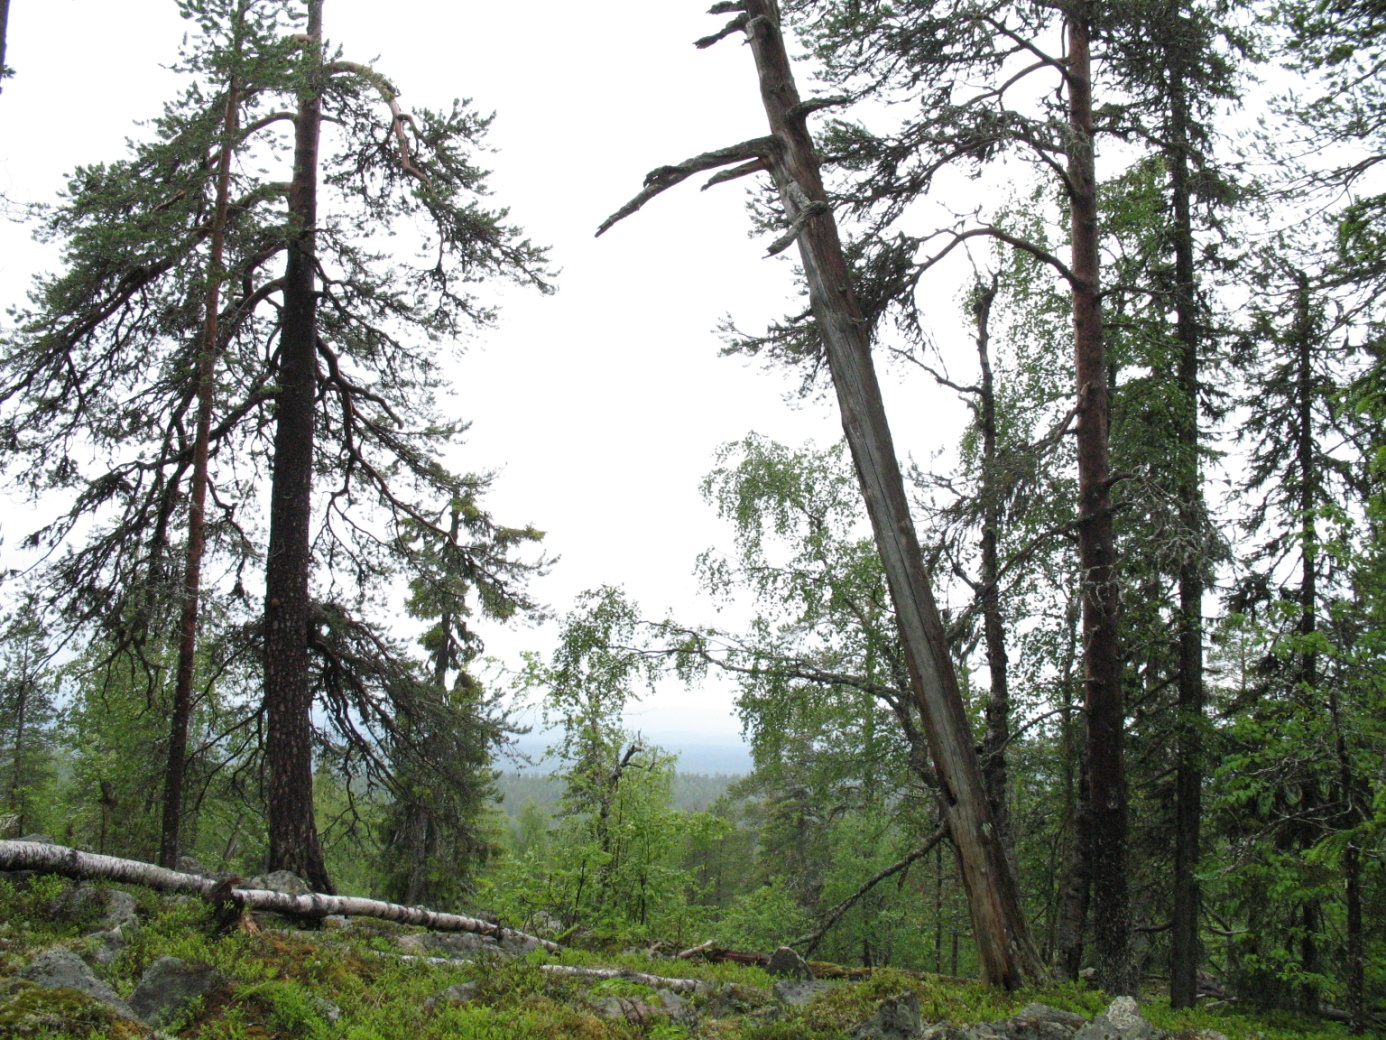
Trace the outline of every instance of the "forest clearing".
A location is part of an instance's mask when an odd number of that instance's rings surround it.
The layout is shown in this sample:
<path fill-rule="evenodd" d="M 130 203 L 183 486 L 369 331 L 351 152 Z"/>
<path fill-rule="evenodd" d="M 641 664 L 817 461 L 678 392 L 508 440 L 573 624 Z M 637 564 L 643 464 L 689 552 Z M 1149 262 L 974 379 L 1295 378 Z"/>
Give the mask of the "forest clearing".
<path fill-rule="evenodd" d="M 28 147 L 64 78 L 55 9 L 0 0 L 0 201 L 15 235 L 0 268 L 0 467 L 7 499 L 0 541 L 0 1035 L 51 1038 L 725 1037 L 734 1040 L 1223 1040 L 1372 1034 L 1386 1029 L 1386 409 L 1381 310 L 1386 291 L 1386 17 L 1359 0 L 725 0 L 712 5 L 693 50 L 711 71 L 698 81 L 634 20 L 601 60 L 537 58 L 582 15 L 555 7 L 534 61 L 515 64 L 480 31 L 458 54 L 493 52 L 490 78 L 437 55 L 458 25 L 519 15 L 450 7 L 429 41 L 363 35 L 361 0 L 139 0 L 179 21 L 182 45 L 157 59 L 162 109 L 128 112 L 124 147 L 103 155 L 67 134 L 60 184 Z M 532 111 L 582 128 L 560 148 L 575 168 L 605 155 L 600 192 L 489 172 L 509 99 Z M 644 307 L 702 294 L 719 317 L 705 384 L 673 357 L 683 322 L 649 326 Z M 562 458 L 563 481 L 528 489 L 528 516 L 498 508 L 515 476 L 469 408 L 517 436 L 514 451 Z M 654 113 L 716 81 L 707 122 L 668 118 L 642 136 L 581 96 L 615 72 L 621 101 Z M 678 757 L 719 705 L 749 751 L 744 773 L 702 775 Z M 694 524 L 682 499 L 659 498 L 667 458 L 717 540 L 670 564 Z M 688 468 L 679 445 L 704 415 L 723 436 Z M 630 68 L 670 67 L 646 97 L 618 75 L 633 40 Z M 515 320 L 508 360 L 473 360 Z M 793 410 L 828 439 L 778 436 Z M 592 308 L 545 311 L 569 282 Z M 669 565 L 689 569 L 697 603 L 666 583 Z M 572 412 L 526 392 L 553 380 Z M 747 277 L 730 257 L 750 249 L 766 273 Z M 753 381 L 783 399 L 745 410 Z M 598 582 L 556 585 L 567 567 Z"/>

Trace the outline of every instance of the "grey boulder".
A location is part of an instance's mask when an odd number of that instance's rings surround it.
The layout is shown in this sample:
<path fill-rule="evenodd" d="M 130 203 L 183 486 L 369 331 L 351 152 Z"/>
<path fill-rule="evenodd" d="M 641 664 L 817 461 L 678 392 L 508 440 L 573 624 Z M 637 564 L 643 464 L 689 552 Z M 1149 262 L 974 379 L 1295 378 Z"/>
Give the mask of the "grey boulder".
<path fill-rule="evenodd" d="M 129 1004 L 136 1016 L 151 1026 L 164 1026 L 185 1009 L 190 1002 L 225 986 L 227 982 L 216 970 L 207 965 L 195 964 L 170 956 L 157 958 L 145 971 L 130 998 Z"/>
<path fill-rule="evenodd" d="M 923 1031 L 920 1040 L 1070 1040 L 1078 1029 L 1086 1024 L 1086 1020 L 1080 1015 L 1051 1008 L 1042 1004 L 1032 1003 L 1010 1018 L 992 1022 L 961 1025 L 949 1024 L 932 1025 Z"/>
<path fill-rule="evenodd" d="M 312 888 L 301 878 L 287 870 L 278 870 L 267 874 L 250 878 L 237 887 L 248 890 L 263 890 L 277 892 L 294 896 L 311 895 Z"/>
<path fill-rule="evenodd" d="M 1074 1035 L 1074 1040 L 1155 1040 L 1163 1034 L 1140 1014 L 1137 1003 L 1132 997 L 1122 996 L 1113 1000 L 1106 1011 L 1081 1027 Z"/>
<path fill-rule="evenodd" d="M 113 988 L 96 977 L 82 959 L 70 951 L 54 948 L 42 952 L 24 969 L 19 973 L 20 977 L 42 987 L 50 989 L 72 989 L 107 1005 L 123 1017 L 134 1019 L 138 1017 L 127 1003 L 120 998 Z"/>
<path fill-rule="evenodd" d="M 792 948 L 785 946 L 781 946 L 772 953 L 765 970 L 770 974 L 777 977 L 804 980 L 813 980 L 814 976 L 806 961 Z"/>
<path fill-rule="evenodd" d="M 908 991 L 881 1001 L 872 1016 L 852 1029 L 849 1034 L 856 1040 L 911 1040 L 921 1032 L 922 1027 L 920 1002 L 918 994 Z"/>

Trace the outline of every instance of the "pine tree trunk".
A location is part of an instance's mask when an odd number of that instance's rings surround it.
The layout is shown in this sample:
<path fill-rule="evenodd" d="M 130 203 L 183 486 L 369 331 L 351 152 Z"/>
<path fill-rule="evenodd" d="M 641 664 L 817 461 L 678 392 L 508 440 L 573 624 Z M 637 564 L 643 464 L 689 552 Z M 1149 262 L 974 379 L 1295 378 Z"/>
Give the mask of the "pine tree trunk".
<path fill-rule="evenodd" d="M 1203 665 L 1203 560 L 1186 551 L 1179 565 L 1179 648 L 1175 849 L 1172 919 L 1170 999 L 1173 1008 L 1194 1008 L 1198 995 L 1197 972 L 1203 955 L 1200 937 L 1201 892 L 1197 874 L 1201 843 L 1202 738 L 1204 718 Z M 1180 469 L 1179 493 L 1182 526 L 1187 539 L 1201 528 L 1203 509 L 1199 454 L 1199 400 L 1200 396 L 1199 339 L 1188 161 L 1188 113 L 1182 64 L 1175 58 L 1170 69 L 1171 143 L 1165 154 L 1170 166 L 1170 190 L 1174 218 L 1176 335 L 1180 346 L 1178 374 L 1182 409 L 1179 429 Z"/>
<path fill-rule="evenodd" d="M 312 700 L 308 669 L 311 496 L 313 470 L 316 361 L 315 231 L 320 103 L 316 80 L 321 67 L 321 0 L 309 0 L 308 40 L 305 44 L 305 82 L 296 119 L 294 173 L 288 205 L 296 234 L 289 247 L 285 278 L 270 515 L 270 537 L 266 571 L 265 658 L 266 757 L 268 769 L 269 869 L 288 869 L 304 878 L 316 891 L 331 892 L 314 818 Z"/>
<path fill-rule="evenodd" d="M 1108 381 L 1100 298 L 1100 269 L 1087 3 L 1079 3 L 1069 11 L 1067 84 L 1071 135 L 1068 160 L 1071 214 L 1073 300 L 1078 408 L 1076 426 L 1080 498 L 1078 538 L 1083 587 L 1083 627 L 1091 828 L 1090 863 L 1094 921 L 1099 923 L 1095 938 L 1097 981 L 1109 994 L 1133 994 L 1137 987 L 1130 949 L 1131 926 L 1128 885 L 1128 807 L 1123 758 L 1124 720 L 1118 628 L 1119 596 L 1112 517 L 1108 446 Z"/>
<path fill-rule="evenodd" d="M 188 730 L 190 724 L 197 641 L 201 572 L 205 543 L 205 505 L 207 492 L 210 428 L 214 402 L 215 374 L 219 353 L 220 284 L 224 274 L 224 250 L 228 215 L 231 166 L 239 120 L 240 86 L 234 72 L 228 84 L 209 249 L 203 335 L 197 363 L 197 412 L 193 457 L 178 661 L 173 699 L 163 802 L 159 864 L 166 868 L 176 868 L 179 853 Z M 240 38 L 245 9 L 243 1 L 235 14 L 236 58 L 240 55 Z"/>
<path fill-rule="evenodd" d="M 747 34 L 757 66 L 764 105 L 779 152 L 769 163 L 788 216 L 805 220 L 797 237 L 815 321 L 824 343 L 842 417 L 896 613 L 912 684 L 923 719 L 952 837 L 958 848 L 982 976 L 989 983 L 1013 988 L 1045 978 L 1045 970 L 1031 942 L 1016 885 L 989 809 L 985 787 L 945 637 L 913 525 L 860 310 L 820 174 L 785 48 L 774 0 L 746 0 Z"/>

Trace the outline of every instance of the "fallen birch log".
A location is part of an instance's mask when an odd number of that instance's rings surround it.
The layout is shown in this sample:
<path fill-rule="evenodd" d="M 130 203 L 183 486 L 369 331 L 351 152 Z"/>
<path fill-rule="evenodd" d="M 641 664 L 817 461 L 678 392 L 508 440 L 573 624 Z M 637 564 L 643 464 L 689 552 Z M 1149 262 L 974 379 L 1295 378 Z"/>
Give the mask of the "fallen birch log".
<path fill-rule="evenodd" d="M 502 940 L 532 941 L 552 953 L 562 950 L 556 943 L 474 918 L 357 897 L 311 894 L 299 896 L 266 890 L 233 888 L 228 891 L 218 880 L 172 870 L 145 863 L 79 851 L 62 846 L 20 841 L 0 841 L 0 871 L 29 870 L 83 880 L 95 879 L 141 885 L 162 891 L 188 894 L 215 901 L 228 899 L 243 909 L 270 911 L 289 916 L 318 920 L 329 915 L 364 916 L 446 932 L 468 932 Z"/>
<path fill-rule="evenodd" d="M 545 964 L 539 966 L 541 971 L 559 975 L 582 978 L 603 979 L 619 979 L 658 988 L 664 988 L 683 993 L 694 993 L 709 992 L 716 988 L 714 984 L 703 980 L 663 977 L 619 968 L 593 968 L 564 965 Z"/>

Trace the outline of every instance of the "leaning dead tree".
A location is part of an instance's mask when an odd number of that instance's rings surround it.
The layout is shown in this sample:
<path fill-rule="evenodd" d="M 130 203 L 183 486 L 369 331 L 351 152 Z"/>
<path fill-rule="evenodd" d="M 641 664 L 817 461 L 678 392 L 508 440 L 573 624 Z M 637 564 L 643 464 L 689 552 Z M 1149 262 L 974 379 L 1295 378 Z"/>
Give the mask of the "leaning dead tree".
<path fill-rule="evenodd" d="M 299 896 L 273 891 L 232 887 L 217 879 L 176 871 L 143 862 L 82 852 L 62 846 L 22 841 L 0 841 L 0 871 L 25 870 L 83 880 L 96 880 L 141 885 L 161 891 L 194 895 L 215 902 L 231 902 L 241 909 L 270 911 L 289 916 L 318 921 L 329 915 L 364 916 L 440 931 L 467 932 L 502 940 L 534 941 L 549 952 L 560 952 L 559 944 L 474 918 L 370 899 L 313 893 Z"/>
<path fill-rule="evenodd" d="M 741 32 L 747 38 L 756 63 L 770 134 L 651 171 L 642 192 L 600 225 L 598 236 L 667 189 L 700 172 L 717 169 L 707 186 L 762 172 L 771 174 L 787 219 L 787 230 L 770 248 L 771 255 L 798 243 L 816 326 L 823 343 L 842 418 L 896 614 L 914 695 L 924 720 L 949 832 L 958 850 L 982 976 L 988 983 L 1014 989 L 1047 976 L 1030 936 L 1015 881 L 987 803 L 982 775 L 943 627 L 915 532 L 874 366 L 869 338 L 806 122 L 808 114 L 834 101 L 800 101 L 781 31 L 775 0 L 735 0 L 715 4 L 709 13 L 734 15 L 724 29 L 698 43 L 704 47 Z"/>

